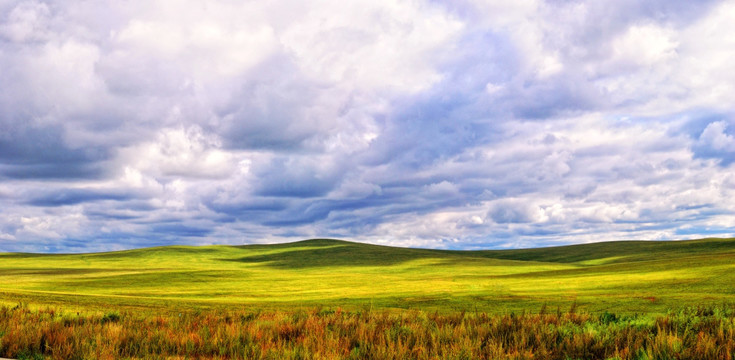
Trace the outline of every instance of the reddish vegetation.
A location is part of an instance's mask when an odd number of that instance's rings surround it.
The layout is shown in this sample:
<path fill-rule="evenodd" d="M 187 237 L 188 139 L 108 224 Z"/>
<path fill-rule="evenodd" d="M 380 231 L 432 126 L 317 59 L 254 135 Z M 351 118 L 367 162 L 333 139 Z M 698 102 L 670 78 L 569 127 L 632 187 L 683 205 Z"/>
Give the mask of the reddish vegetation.
<path fill-rule="evenodd" d="M 456 313 L 443 315 L 414 311 L 396 313 L 367 311 L 359 312 L 327 311 L 274 312 L 220 311 L 152 315 L 131 312 L 100 315 L 64 314 L 51 309 L 36 311 L 20 306 L 14 308 L 0 307 L 0 357 L 72 359 L 81 358 L 111 359 L 120 358 L 319 359 L 428 359 L 443 358 L 466 359 L 645 359 L 732 359 L 735 354 L 735 309 L 729 307 L 687 310 L 656 318 L 619 316 L 607 313 L 596 315 L 575 312 L 546 314 L 498 315 Z"/>

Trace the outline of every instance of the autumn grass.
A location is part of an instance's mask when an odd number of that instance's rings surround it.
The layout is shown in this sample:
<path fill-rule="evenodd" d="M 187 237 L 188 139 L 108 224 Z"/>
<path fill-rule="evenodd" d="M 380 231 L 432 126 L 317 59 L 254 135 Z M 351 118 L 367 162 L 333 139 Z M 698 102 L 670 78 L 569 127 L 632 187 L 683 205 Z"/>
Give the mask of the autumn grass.
<path fill-rule="evenodd" d="M 735 354 L 735 308 L 726 306 L 690 308 L 660 316 L 624 316 L 607 312 L 597 315 L 577 312 L 573 307 L 565 311 L 496 315 L 460 312 L 443 314 L 415 310 L 399 312 L 365 310 L 353 312 L 317 308 L 296 312 L 239 310 L 169 313 L 110 312 L 96 315 L 74 315 L 51 309 L 31 310 L 24 306 L 0 307 L 0 356 L 28 359 L 206 358 L 217 359 L 545 359 L 732 359 Z"/>

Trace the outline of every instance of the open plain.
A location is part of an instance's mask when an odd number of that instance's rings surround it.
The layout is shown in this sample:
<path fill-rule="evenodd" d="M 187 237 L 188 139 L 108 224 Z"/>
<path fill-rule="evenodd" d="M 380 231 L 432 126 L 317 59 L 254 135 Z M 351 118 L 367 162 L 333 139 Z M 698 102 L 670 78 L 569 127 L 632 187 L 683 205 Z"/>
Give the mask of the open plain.
<path fill-rule="evenodd" d="M 277 245 L 213 246 L 194 247 L 174 246 L 104 253 L 58 255 L 24 254 L 0 254 L 0 300 L 8 306 L 22 302 L 34 305 L 57 305 L 75 309 L 134 308 L 212 308 L 251 307 L 281 309 L 324 307 L 400 309 L 412 308 L 433 311 L 479 311 L 491 313 L 537 311 L 542 307 L 567 309 L 574 302 L 579 309 L 595 312 L 605 311 L 625 313 L 663 313 L 672 308 L 735 302 L 735 239 L 713 239 L 665 242 L 630 241 L 519 250 L 475 251 L 450 251 L 388 247 L 335 240 L 318 239 Z"/>

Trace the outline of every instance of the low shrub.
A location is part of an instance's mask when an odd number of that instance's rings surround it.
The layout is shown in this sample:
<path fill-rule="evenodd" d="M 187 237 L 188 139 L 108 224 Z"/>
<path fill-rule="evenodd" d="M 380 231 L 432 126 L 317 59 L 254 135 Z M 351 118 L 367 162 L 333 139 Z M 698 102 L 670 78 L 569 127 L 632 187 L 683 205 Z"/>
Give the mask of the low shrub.
<path fill-rule="evenodd" d="M 483 313 L 430 313 L 414 310 L 395 312 L 382 311 L 358 312 L 318 309 L 310 311 L 203 311 L 162 314 L 111 311 L 102 315 L 70 314 L 57 310 L 29 310 L 26 306 L 0 307 L 0 357 L 27 359 L 203 358 L 220 359 L 533 359 L 732 359 L 735 349 L 735 308 L 724 305 L 718 307 L 686 309 L 671 312 L 664 316 L 623 316 L 607 312 L 595 315 L 572 309 L 566 313 L 555 313 L 490 315 Z"/>

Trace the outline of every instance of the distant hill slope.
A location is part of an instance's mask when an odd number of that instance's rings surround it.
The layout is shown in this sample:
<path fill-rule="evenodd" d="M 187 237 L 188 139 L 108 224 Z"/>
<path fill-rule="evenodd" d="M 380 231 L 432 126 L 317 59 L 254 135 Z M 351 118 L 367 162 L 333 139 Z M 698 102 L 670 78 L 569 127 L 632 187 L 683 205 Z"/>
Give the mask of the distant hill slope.
<path fill-rule="evenodd" d="M 735 239 L 708 238 L 708 239 L 677 241 L 615 241 L 542 248 L 490 251 L 479 251 L 485 256 L 500 259 L 569 263 L 584 262 L 594 260 L 604 260 L 615 263 L 636 261 L 659 260 L 663 258 L 675 258 L 700 254 L 717 253 L 717 254 L 735 252 Z"/>
<path fill-rule="evenodd" d="M 36 304 L 75 306 L 82 308 L 126 307 L 185 308 L 232 306 L 285 307 L 303 306 L 392 307 L 415 307 L 440 310 L 459 309 L 498 312 L 514 310 L 536 311 L 543 305 L 566 307 L 573 302 L 592 311 L 613 310 L 628 312 L 661 312 L 669 308 L 716 302 L 735 302 L 735 239 L 709 239 L 686 241 L 626 241 L 518 250 L 451 251 L 392 247 L 325 239 L 315 239 L 285 244 L 230 246 L 172 246 L 103 253 L 79 254 L 0 254 L 0 302 L 11 304 L 24 301 Z"/>

